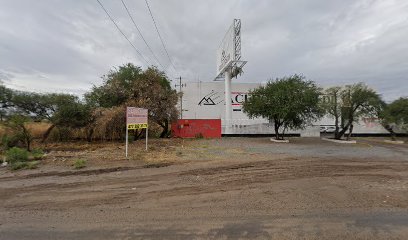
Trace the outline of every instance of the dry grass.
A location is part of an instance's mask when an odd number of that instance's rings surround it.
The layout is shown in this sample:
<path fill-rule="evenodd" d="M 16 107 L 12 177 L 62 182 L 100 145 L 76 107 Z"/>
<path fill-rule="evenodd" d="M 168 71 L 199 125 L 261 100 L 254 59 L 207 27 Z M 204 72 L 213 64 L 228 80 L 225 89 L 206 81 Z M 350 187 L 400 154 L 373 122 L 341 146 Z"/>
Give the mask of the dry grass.
<path fill-rule="evenodd" d="M 6 132 L 6 128 L 4 126 L 0 125 L 0 137 L 4 135 Z"/>
<path fill-rule="evenodd" d="M 93 137 L 94 139 L 109 140 L 117 140 L 121 139 L 124 135 L 126 122 L 125 121 L 125 106 L 117 106 L 119 107 L 114 107 L 106 109 L 96 109 L 94 113 L 93 113 L 96 118 L 96 121 L 94 125 L 94 132 Z"/>
<path fill-rule="evenodd" d="M 50 123 L 42 122 L 30 122 L 25 125 L 34 138 L 41 138 L 42 136 L 45 132 L 51 125 Z M 11 134 L 11 129 L 10 129 L 3 125 L 0 125 L 0 137 L 4 136 L 6 134 Z"/>
<path fill-rule="evenodd" d="M 27 123 L 27 128 L 30 132 L 34 138 L 42 138 L 43 135 L 46 131 L 51 125 L 50 123 L 42 122 L 33 122 L 31 123 Z"/>
<path fill-rule="evenodd" d="M 177 153 L 180 151 L 182 139 L 149 139 L 149 150 L 145 152 L 145 140 L 140 140 L 129 144 L 129 151 L 128 158 L 125 157 L 125 142 L 77 142 L 51 143 L 41 144 L 37 141 L 34 145 L 35 148 L 41 148 L 47 153 L 42 162 L 49 166 L 71 167 L 76 159 L 87 159 L 87 164 L 90 168 L 123 167 L 130 167 L 134 166 L 147 167 L 160 167 L 180 163 L 186 161 L 185 156 Z"/>
<path fill-rule="evenodd" d="M 165 147 L 158 150 L 152 150 L 149 152 L 147 152 L 145 157 L 143 160 L 145 164 L 147 167 L 152 166 L 170 165 L 181 161 L 180 156 L 178 156 L 176 150 L 175 152 L 175 148 L 169 149 L 169 147 Z"/>

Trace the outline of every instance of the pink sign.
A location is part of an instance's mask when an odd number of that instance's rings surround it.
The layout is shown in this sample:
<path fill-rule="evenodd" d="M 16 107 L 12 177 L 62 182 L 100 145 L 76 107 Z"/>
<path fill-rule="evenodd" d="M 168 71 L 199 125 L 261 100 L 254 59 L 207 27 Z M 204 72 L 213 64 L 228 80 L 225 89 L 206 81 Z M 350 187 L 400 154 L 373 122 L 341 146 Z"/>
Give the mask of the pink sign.
<path fill-rule="evenodd" d="M 126 116 L 126 121 L 128 125 L 131 124 L 147 124 L 148 122 L 148 109 L 131 107 L 127 107 Z"/>

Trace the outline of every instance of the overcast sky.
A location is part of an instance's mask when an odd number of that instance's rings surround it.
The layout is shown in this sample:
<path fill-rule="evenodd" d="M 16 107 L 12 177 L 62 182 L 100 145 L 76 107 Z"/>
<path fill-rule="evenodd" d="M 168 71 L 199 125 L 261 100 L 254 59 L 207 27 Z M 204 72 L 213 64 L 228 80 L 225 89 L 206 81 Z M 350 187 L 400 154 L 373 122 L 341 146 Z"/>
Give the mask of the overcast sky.
<path fill-rule="evenodd" d="M 136 23 L 170 78 L 181 75 L 187 81 L 212 81 L 215 76 L 215 55 L 221 39 L 234 18 L 242 19 L 242 59 L 248 61 L 242 76 L 236 82 L 264 82 L 272 78 L 299 73 L 323 86 L 328 86 L 362 81 L 377 90 L 389 101 L 408 94 L 408 0 L 299 0 L 295 1 L 213 0 L 149 0 L 150 6 L 176 70 L 172 68 L 160 42 L 144 0 L 124 0 Z M 146 64 L 111 22 L 96 0 L 69 1 L 63 0 L 0 0 L 0 80 L 9 87 L 22 90 L 57 92 L 84 93 L 94 84 L 101 84 L 101 76 L 109 71 L 112 67 L 132 62 L 145 68 Z M 156 62 L 140 37 L 119 0 L 100 0 L 137 49 L 152 62 Z"/>

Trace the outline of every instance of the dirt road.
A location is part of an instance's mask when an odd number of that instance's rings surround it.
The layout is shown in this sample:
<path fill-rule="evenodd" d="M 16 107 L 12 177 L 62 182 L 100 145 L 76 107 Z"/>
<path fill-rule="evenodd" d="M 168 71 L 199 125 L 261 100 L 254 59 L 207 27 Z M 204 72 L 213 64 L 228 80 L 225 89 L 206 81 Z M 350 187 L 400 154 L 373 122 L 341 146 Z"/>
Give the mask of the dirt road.
<path fill-rule="evenodd" d="M 288 144 L 271 143 L 265 138 L 225 138 L 220 140 L 201 140 L 191 141 L 174 150 L 178 158 L 169 165 L 157 165 L 150 169 L 138 164 L 121 168 L 104 165 L 104 169 L 91 168 L 78 171 L 67 169 L 50 170 L 46 168 L 21 172 L 14 174 L 2 169 L 0 173 L 0 239 L 408 239 L 408 146 L 387 144 L 377 140 L 359 139 L 356 145 L 343 145 L 321 141 L 320 139 L 295 138 Z"/>

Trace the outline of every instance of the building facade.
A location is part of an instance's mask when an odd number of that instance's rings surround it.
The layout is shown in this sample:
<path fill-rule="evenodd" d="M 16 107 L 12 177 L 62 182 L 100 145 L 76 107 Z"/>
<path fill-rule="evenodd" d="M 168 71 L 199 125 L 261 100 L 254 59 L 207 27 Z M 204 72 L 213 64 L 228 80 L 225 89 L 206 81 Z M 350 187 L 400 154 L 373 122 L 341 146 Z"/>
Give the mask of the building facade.
<path fill-rule="evenodd" d="M 270 135 L 274 134 L 273 124 L 269 123 L 267 119 L 260 118 L 250 119 L 242 110 L 242 103 L 249 97 L 248 93 L 250 90 L 260 86 L 260 83 L 232 83 L 231 89 L 232 117 L 229 124 L 225 122 L 225 105 L 224 82 L 188 82 L 183 89 L 183 119 L 221 119 L 222 127 L 222 134 L 241 135 Z M 332 131 L 334 124 L 334 120 L 327 116 L 303 130 L 291 130 L 286 133 L 290 134 L 304 136 L 320 136 L 320 132 L 328 132 Z M 353 133 L 358 134 L 386 134 L 388 133 L 381 125 L 377 119 L 371 118 L 364 118 L 354 126 Z M 233 126 L 229 128 L 225 128 L 226 124 L 227 125 Z"/>

